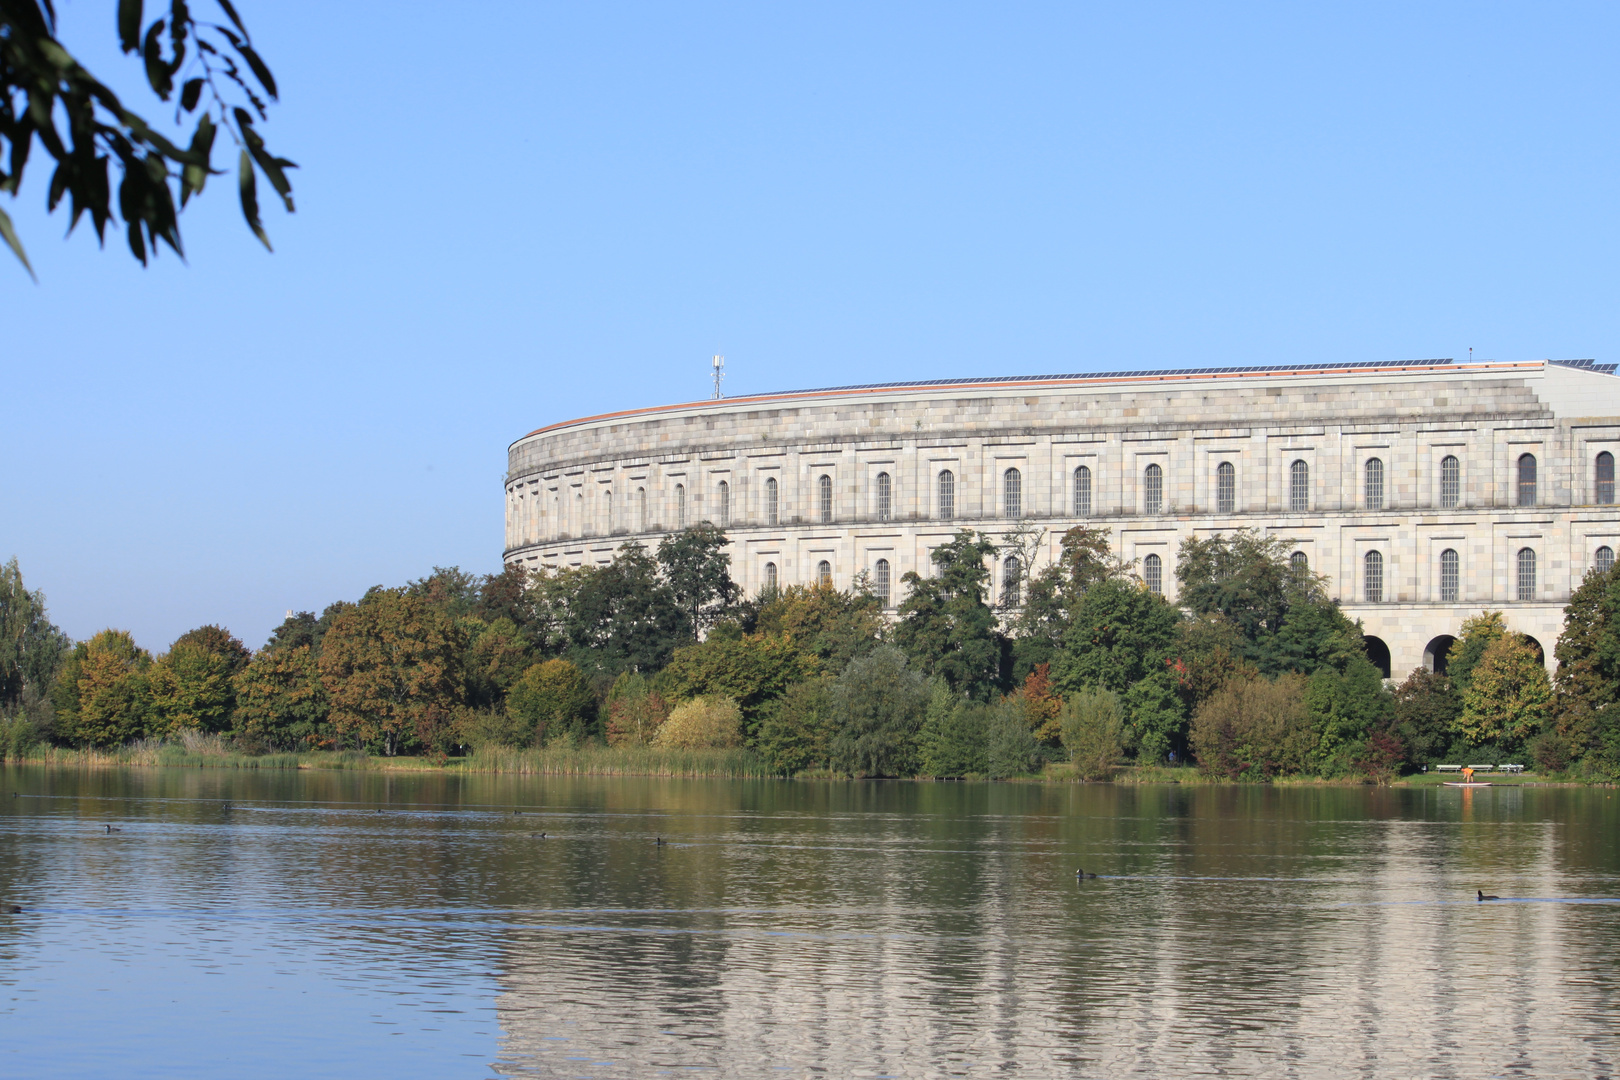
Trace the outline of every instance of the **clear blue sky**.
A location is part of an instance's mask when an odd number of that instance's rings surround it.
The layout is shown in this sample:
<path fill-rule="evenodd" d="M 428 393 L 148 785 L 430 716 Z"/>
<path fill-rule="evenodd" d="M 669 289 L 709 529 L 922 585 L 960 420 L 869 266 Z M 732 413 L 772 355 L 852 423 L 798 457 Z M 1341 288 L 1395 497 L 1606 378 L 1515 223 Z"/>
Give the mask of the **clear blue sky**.
<path fill-rule="evenodd" d="M 267 130 L 273 148 L 296 161 L 297 214 L 265 213 L 277 253 L 267 255 L 243 228 L 228 177 L 183 215 L 190 265 L 165 255 L 143 272 L 114 237 L 100 253 L 87 227 L 64 242 L 65 215 L 44 216 L 45 155 L 11 210 L 41 281 L 0 259 L 0 341 L 6 446 L 0 477 L 0 559 L 14 554 L 70 635 L 121 626 L 155 651 L 195 624 L 222 622 L 256 648 L 288 609 L 312 609 L 454 563 L 483 573 L 499 569 L 506 444 L 539 425 L 595 412 L 706 396 L 710 353 L 727 354 L 730 393 L 875 380 L 1201 365 L 1461 357 L 1618 359 L 1616 120 L 1620 7 L 1595 4 L 1268 5 L 515 3 L 388 5 L 242 0 L 239 6 L 284 90 Z M 154 115 L 133 61 L 115 54 L 113 0 L 60 0 L 66 44 Z"/>

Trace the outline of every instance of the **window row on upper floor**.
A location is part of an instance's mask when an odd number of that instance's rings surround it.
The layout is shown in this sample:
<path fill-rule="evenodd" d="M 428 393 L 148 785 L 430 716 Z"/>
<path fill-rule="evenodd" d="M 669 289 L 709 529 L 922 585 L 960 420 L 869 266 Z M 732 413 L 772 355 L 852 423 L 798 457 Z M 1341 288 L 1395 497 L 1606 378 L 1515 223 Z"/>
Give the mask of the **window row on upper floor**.
<path fill-rule="evenodd" d="M 571 520 L 565 520 L 562 496 L 553 491 L 551 513 L 547 516 L 543 505 L 531 512 L 550 517 L 548 522 L 520 523 L 517 532 L 528 534 L 577 535 L 667 527 L 652 514 L 645 485 L 634 488 L 627 516 L 615 515 L 612 488 L 602 490 L 600 508 L 587 507 L 583 490 L 574 491 Z M 722 478 L 715 483 L 708 512 L 689 515 L 687 484 L 677 481 L 669 492 L 674 528 L 685 528 L 693 520 L 709 520 L 726 529 L 734 525 L 731 483 Z M 1286 511 L 1304 514 L 1317 507 L 1309 462 L 1299 457 L 1287 466 Z M 1357 509 L 1388 510 L 1385 462 L 1371 456 L 1361 463 L 1361 494 Z M 1173 509 L 1166 501 L 1164 470 L 1158 463 L 1149 463 L 1142 469 L 1136 511 L 1151 516 Z M 1516 459 L 1512 504 L 1521 508 L 1540 505 L 1539 467 L 1535 454 L 1523 453 Z M 1009 466 L 1001 474 L 996 516 L 1012 519 L 1027 516 L 1022 470 Z M 1096 505 L 1096 481 L 1091 466 L 1081 464 L 1072 470 L 1068 512 L 1077 517 L 1093 516 Z M 1438 508 L 1453 509 L 1462 507 L 1462 463 L 1456 455 L 1445 455 L 1438 464 Z M 1221 460 L 1215 465 L 1215 514 L 1238 513 L 1239 476 L 1235 463 Z M 952 469 L 941 469 L 935 474 L 931 517 L 944 520 L 958 518 L 958 481 Z M 838 518 L 833 477 L 825 472 L 814 479 L 810 523 L 833 524 Z M 1604 450 L 1593 458 L 1593 494 L 1597 505 L 1615 504 L 1614 455 Z M 888 471 L 873 476 L 870 520 L 889 521 L 895 517 L 895 482 Z M 765 478 L 757 522 L 771 527 L 783 523 L 781 487 L 776 476 Z"/>

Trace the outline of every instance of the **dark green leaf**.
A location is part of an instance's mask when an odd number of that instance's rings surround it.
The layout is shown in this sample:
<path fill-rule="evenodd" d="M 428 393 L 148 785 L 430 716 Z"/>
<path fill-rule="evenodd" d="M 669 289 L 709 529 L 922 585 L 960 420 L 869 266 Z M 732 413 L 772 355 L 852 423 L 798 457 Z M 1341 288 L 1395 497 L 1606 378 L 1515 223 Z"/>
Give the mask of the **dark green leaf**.
<path fill-rule="evenodd" d="M 253 48 L 244 42 L 238 50 L 253 71 L 258 80 L 272 100 L 278 100 L 278 93 L 274 77 Z"/>
<path fill-rule="evenodd" d="M 209 164 L 212 143 L 217 132 L 210 115 L 205 111 L 200 118 L 189 149 L 192 154 L 201 159 L 201 163 L 189 163 L 183 167 L 181 177 L 181 204 L 183 208 L 193 194 L 201 194 L 210 171 Z"/>
<path fill-rule="evenodd" d="M 149 83 L 154 92 L 163 100 L 167 100 L 172 90 L 172 73 L 168 64 L 163 60 L 159 36 L 165 25 L 164 20 L 160 19 L 153 23 L 147 32 L 143 48 L 146 71 Z"/>
<path fill-rule="evenodd" d="M 120 0 L 117 17 L 119 38 L 122 50 L 126 54 L 135 52 L 140 46 L 140 27 L 143 17 L 143 7 L 142 0 Z"/>
<path fill-rule="evenodd" d="M 23 247 L 14 229 L 10 218 L 4 211 L 0 209 L 0 236 L 20 261 L 33 279 L 37 282 L 37 278 L 32 270 Z"/>
<path fill-rule="evenodd" d="M 204 81 L 201 77 L 188 80 L 183 85 L 181 96 L 181 106 L 185 111 L 190 112 L 195 108 L 199 100 L 204 85 Z"/>
<path fill-rule="evenodd" d="M 220 6 L 244 38 L 248 38 L 249 34 L 230 0 L 219 0 Z"/>
<path fill-rule="evenodd" d="M 268 250 L 273 249 L 260 221 L 256 189 L 256 180 L 251 155 L 244 149 L 239 156 L 239 190 L 243 214 L 247 224 Z"/>
<path fill-rule="evenodd" d="M 142 264 L 144 268 L 147 264 L 146 248 L 141 229 L 141 223 L 137 221 L 130 221 L 127 226 L 128 242 L 132 252 Z"/>

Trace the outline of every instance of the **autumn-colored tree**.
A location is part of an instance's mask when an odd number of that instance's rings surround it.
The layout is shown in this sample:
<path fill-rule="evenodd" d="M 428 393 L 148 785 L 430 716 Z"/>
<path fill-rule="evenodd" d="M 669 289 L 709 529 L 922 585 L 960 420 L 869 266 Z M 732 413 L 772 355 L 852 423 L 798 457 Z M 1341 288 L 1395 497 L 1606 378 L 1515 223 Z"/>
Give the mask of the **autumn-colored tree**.
<path fill-rule="evenodd" d="M 258 653 L 235 679 L 236 711 L 233 727 L 246 746 L 285 749 L 314 749 L 332 746 L 335 732 L 329 722 L 330 704 L 313 648 L 307 644 L 288 648 L 268 648 Z"/>
<path fill-rule="evenodd" d="M 104 748 L 146 735 L 151 708 L 147 672 L 151 665 L 150 653 L 136 646 L 129 632 L 107 629 L 78 644 L 66 658 L 53 689 L 58 737 L 82 746 Z"/>
<path fill-rule="evenodd" d="M 802 650 L 813 654 L 821 660 L 825 670 L 836 673 L 855 657 L 870 651 L 884 640 L 888 625 L 882 613 L 882 602 L 869 592 L 839 590 L 820 584 L 811 586 L 791 586 L 781 590 L 761 605 L 755 624 L 758 633 L 787 635 Z"/>
<path fill-rule="evenodd" d="M 1495 611 L 1484 611 L 1479 615 L 1464 620 L 1458 637 L 1447 654 L 1447 673 L 1457 691 L 1462 694 L 1467 691 L 1473 670 L 1489 647 L 1508 633 L 1503 613 Z"/>
<path fill-rule="evenodd" d="M 608 716 L 606 726 L 607 740 L 610 746 L 645 745 L 651 743 L 658 729 L 669 716 L 670 707 L 665 698 L 650 687 L 647 679 L 638 672 L 622 672 L 614 683 L 607 697 Z"/>
<path fill-rule="evenodd" d="M 507 714 L 522 725 L 518 733 L 521 741 L 537 744 L 560 738 L 578 741 L 590 735 L 595 699 L 583 674 L 575 665 L 566 660 L 552 659 L 530 666 L 511 688 L 507 697 Z"/>
<path fill-rule="evenodd" d="M 1050 666 L 1044 663 L 1036 666 L 1026 677 L 1017 694 L 1029 728 L 1037 740 L 1048 745 L 1057 745 L 1061 738 L 1062 729 L 1061 714 L 1063 707 L 1063 699 L 1057 692 L 1050 677 Z"/>
<path fill-rule="evenodd" d="M 684 702 L 673 709 L 668 718 L 659 728 L 654 739 L 654 745 L 675 749 L 722 749 L 740 746 L 742 742 L 742 714 L 736 702 L 722 696 L 703 696 Z"/>
<path fill-rule="evenodd" d="M 719 695 L 735 701 L 742 710 L 746 733 L 752 738 L 760 723 L 790 686 L 814 677 L 821 669 L 816 657 L 799 649 L 796 642 L 786 635 L 755 634 L 733 639 L 716 639 L 677 650 L 663 673 L 671 695 L 676 700 L 705 695 Z"/>
<path fill-rule="evenodd" d="M 1501 753 L 1521 753 L 1526 743 L 1546 727 L 1552 715 L 1552 690 L 1543 662 L 1530 642 L 1521 634 L 1505 634 L 1489 644 L 1473 668 L 1468 685 L 1462 694 L 1463 708 L 1457 727 L 1474 746 L 1493 744 Z"/>
<path fill-rule="evenodd" d="M 216 655 L 224 660 L 231 675 L 239 673 L 252 660 L 252 653 L 241 640 L 220 625 L 208 624 L 184 633 L 172 644 L 171 649 L 183 647 L 196 648 Z"/>
<path fill-rule="evenodd" d="M 407 594 L 404 590 L 374 589 L 358 605 L 339 614 L 323 638 L 318 668 L 330 699 L 332 725 L 342 734 L 379 745 L 388 756 L 421 745 L 444 751 L 454 739 L 452 721 L 465 696 L 461 662 L 466 642 L 461 626 L 422 597 Z"/>

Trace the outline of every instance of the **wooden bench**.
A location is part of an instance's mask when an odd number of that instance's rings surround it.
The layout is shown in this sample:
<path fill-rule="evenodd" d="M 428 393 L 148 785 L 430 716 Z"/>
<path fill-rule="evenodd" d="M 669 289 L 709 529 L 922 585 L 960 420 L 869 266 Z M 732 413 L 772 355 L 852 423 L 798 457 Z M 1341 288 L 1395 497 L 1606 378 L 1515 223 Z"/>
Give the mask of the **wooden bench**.
<path fill-rule="evenodd" d="M 1460 772 L 1463 766 L 1459 765 L 1453 765 L 1443 764 L 1434 766 L 1435 770 L 1439 772 Z"/>
<path fill-rule="evenodd" d="M 1471 764 L 1467 767 L 1478 773 L 1488 773 L 1492 772 L 1496 769 L 1496 765 L 1492 764 Z"/>
<path fill-rule="evenodd" d="M 1521 764 L 1504 764 L 1499 767 L 1501 772 L 1508 773 L 1521 773 L 1525 770 L 1525 766 Z"/>

